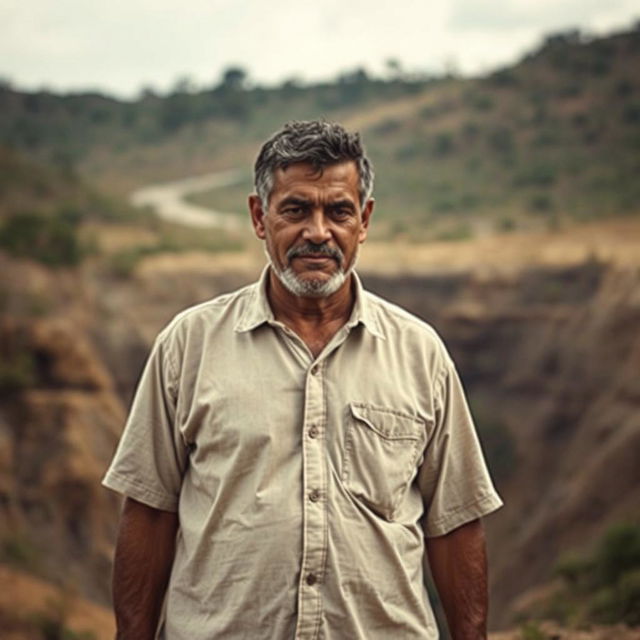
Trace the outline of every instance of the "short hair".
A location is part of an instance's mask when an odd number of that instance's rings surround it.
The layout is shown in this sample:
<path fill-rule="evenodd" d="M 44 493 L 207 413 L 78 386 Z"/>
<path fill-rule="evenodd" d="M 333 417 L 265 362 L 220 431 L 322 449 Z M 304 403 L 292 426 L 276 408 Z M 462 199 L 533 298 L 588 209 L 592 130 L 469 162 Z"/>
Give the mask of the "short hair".
<path fill-rule="evenodd" d="M 372 194 L 374 174 L 372 163 L 367 157 L 358 133 L 349 133 L 341 125 L 320 120 L 311 121 L 293 121 L 286 123 L 282 129 L 271 136 L 263 145 L 254 164 L 254 176 L 255 188 L 264 208 L 267 208 L 273 185 L 275 171 L 297 163 L 308 163 L 321 173 L 325 167 L 346 161 L 354 161 L 359 174 L 359 188 L 360 204 L 362 208 Z"/>

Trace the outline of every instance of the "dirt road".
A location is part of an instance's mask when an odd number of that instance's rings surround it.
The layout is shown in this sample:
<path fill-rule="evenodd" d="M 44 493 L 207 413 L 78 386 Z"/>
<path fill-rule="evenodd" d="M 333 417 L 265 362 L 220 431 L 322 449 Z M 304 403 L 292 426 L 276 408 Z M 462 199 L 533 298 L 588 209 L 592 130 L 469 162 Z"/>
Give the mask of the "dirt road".
<path fill-rule="evenodd" d="M 242 179 L 242 173 L 236 169 L 222 172 L 217 172 L 170 182 L 150 185 L 138 189 L 130 195 L 130 202 L 137 207 L 151 207 L 159 217 L 172 222 L 195 227 L 208 228 L 222 228 L 228 230 L 237 230 L 242 228 L 242 222 L 236 215 L 213 210 L 187 202 L 185 198 L 192 194 L 235 184 Z"/>

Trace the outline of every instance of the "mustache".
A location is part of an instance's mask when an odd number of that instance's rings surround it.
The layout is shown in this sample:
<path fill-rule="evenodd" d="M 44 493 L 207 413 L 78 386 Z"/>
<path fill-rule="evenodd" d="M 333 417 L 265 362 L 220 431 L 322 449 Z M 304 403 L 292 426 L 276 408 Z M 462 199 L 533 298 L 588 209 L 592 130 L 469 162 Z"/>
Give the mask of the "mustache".
<path fill-rule="evenodd" d="M 340 264 L 343 262 L 344 255 L 340 249 L 328 246 L 328 243 L 315 244 L 317 243 L 306 242 L 305 244 L 289 249 L 286 255 L 288 261 L 290 261 L 294 258 L 309 255 L 317 256 L 320 255 L 329 257 L 335 260 Z"/>

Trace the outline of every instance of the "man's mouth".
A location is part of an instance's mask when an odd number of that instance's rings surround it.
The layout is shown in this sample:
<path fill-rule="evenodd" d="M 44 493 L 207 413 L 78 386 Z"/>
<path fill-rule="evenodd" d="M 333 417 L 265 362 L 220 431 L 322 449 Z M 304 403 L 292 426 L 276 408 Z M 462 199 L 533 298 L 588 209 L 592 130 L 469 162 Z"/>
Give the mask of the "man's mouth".
<path fill-rule="evenodd" d="M 295 257 L 307 260 L 320 261 L 333 260 L 337 259 L 335 257 L 322 254 L 301 254 Z"/>
<path fill-rule="evenodd" d="M 326 246 L 327 245 L 317 245 L 313 246 L 305 245 L 307 246 L 294 247 L 288 251 L 287 256 L 289 263 L 294 259 L 299 258 L 312 263 L 323 263 L 329 260 L 334 260 L 339 266 L 342 261 L 342 253 L 339 249 Z"/>

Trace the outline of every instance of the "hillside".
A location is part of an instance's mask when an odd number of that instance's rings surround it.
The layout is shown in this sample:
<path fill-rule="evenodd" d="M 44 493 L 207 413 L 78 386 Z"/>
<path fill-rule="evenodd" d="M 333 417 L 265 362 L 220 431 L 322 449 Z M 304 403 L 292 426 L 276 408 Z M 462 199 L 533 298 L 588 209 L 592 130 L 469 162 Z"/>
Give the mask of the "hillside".
<path fill-rule="evenodd" d="M 462 238 L 497 230 L 553 228 L 572 222 L 639 212 L 640 188 L 636 177 L 640 169 L 640 80 L 634 70 L 640 65 L 640 28 L 595 40 L 574 32 L 553 35 L 518 64 L 477 79 L 401 77 L 384 80 L 369 77 L 363 70 L 345 74 L 332 84 L 309 86 L 290 83 L 274 88 L 252 87 L 243 72 L 228 74 L 214 87 L 196 93 L 181 85 L 167 96 L 146 95 L 133 102 L 119 102 L 104 96 L 26 93 L 6 87 L 0 89 L 0 141 L 40 158 L 63 160 L 106 190 L 123 194 L 143 184 L 232 168 L 247 170 L 246 179 L 234 188 L 197 197 L 224 210 L 244 212 L 246 193 L 251 188 L 250 167 L 261 140 L 288 118 L 321 117 L 338 120 L 362 130 L 377 169 L 377 232 L 380 237 L 397 236 L 412 240 Z"/>

